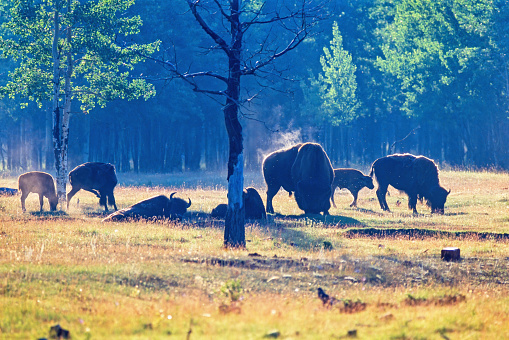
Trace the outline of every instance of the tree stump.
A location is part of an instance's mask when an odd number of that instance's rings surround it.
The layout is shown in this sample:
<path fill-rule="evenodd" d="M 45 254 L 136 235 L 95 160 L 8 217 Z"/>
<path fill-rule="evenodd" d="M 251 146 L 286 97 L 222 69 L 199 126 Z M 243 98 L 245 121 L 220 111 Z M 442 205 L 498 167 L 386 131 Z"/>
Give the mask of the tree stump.
<path fill-rule="evenodd" d="M 446 247 L 448 248 L 443 248 L 441 251 L 441 259 L 445 261 L 459 261 L 460 259 L 460 249 L 455 247 Z"/>

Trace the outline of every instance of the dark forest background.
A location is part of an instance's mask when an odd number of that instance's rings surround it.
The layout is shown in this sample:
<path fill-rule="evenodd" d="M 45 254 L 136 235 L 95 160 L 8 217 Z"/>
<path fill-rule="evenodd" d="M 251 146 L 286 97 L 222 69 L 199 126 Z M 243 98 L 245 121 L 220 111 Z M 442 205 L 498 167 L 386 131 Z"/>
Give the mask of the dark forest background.
<path fill-rule="evenodd" d="M 294 51 L 277 61 L 279 69 L 286 69 L 282 74 L 269 72 L 263 82 L 248 78 L 244 81 L 245 97 L 255 97 L 242 108 L 246 169 L 258 171 L 264 156 L 269 152 L 298 142 L 313 141 L 323 145 L 335 167 L 366 167 L 379 157 L 396 152 L 407 152 L 428 156 L 444 167 L 509 169 L 509 1 L 483 1 L 335 0 L 325 8 L 330 19 L 321 22 L 316 32 Z M 120 172 L 174 172 L 204 170 L 225 171 L 228 158 L 228 143 L 221 103 L 208 96 L 195 92 L 184 82 L 173 78 L 157 61 L 149 60 L 136 66 L 136 74 L 145 77 L 156 86 L 157 95 L 147 100 L 113 101 L 104 108 L 96 108 L 87 114 L 79 112 L 79 105 L 74 106 L 70 123 L 69 168 L 88 161 L 112 162 Z M 0 171 L 52 170 L 54 166 L 51 133 L 51 102 L 41 108 L 32 103 L 22 109 L 17 99 L 2 97 L 0 103 Z M 164 59 L 178 58 L 180 69 L 214 68 L 214 58 L 207 58 L 207 65 L 201 65 L 203 58 L 198 58 L 210 44 L 210 40 L 191 16 L 184 1 L 163 1 L 137 0 L 127 14 L 142 16 L 143 29 L 135 39 L 141 43 L 161 40 L 161 47 L 153 57 Z M 324 69 L 324 48 L 341 52 L 343 57 L 333 61 L 337 70 L 354 69 L 354 82 L 340 82 L 336 91 L 352 91 L 355 105 L 346 107 L 336 101 Z M 3 84 L 15 63 L 0 59 L 0 80 Z M 254 35 L 247 43 L 245 54 L 256 49 Z M 283 27 L 273 26 L 282 35 L 286 34 Z M 224 60 L 217 60 L 217 68 L 224 64 Z M 332 46 L 333 39 L 342 44 Z"/>

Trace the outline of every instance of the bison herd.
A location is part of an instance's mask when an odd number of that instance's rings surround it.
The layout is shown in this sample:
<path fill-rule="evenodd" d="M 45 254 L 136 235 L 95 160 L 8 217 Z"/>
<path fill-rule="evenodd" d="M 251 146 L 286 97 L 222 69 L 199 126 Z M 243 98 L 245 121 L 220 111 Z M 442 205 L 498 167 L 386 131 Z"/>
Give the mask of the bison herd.
<path fill-rule="evenodd" d="M 347 188 L 354 197 L 350 207 L 357 207 L 358 192 L 363 188 L 374 189 L 373 181 L 377 181 L 378 187 L 376 193 L 381 209 L 390 212 L 386 199 L 387 190 L 389 185 L 407 194 L 409 209 L 416 213 L 417 200 L 425 201 L 433 213 L 444 214 L 444 206 L 449 192 L 440 185 L 438 168 L 432 160 L 423 156 L 416 156 L 409 154 L 395 154 L 380 158 L 373 162 L 369 176 L 355 169 L 343 168 L 333 169 L 329 158 L 321 146 L 315 143 L 301 143 L 290 147 L 272 152 L 263 160 L 262 169 L 267 188 L 266 207 L 255 188 L 246 188 L 243 195 L 245 216 L 248 219 L 266 219 L 266 212 L 274 214 L 273 199 L 281 188 L 294 195 L 297 206 L 307 214 L 328 214 L 332 203 L 335 208 L 334 193 L 336 188 Z M 79 165 L 68 174 L 71 190 L 67 195 L 67 209 L 73 196 L 81 189 L 91 192 L 99 198 L 99 203 L 108 213 L 108 204 L 116 210 L 102 221 L 119 221 L 137 219 L 150 219 L 154 218 L 181 219 L 191 205 L 191 201 L 175 197 L 175 192 L 168 197 L 160 195 L 144 200 L 124 209 L 118 210 L 113 193 L 117 180 L 114 166 L 108 163 L 90 162 Z M 43 197 L 47 197 L 52 211 L 56 210 L 58 200 L 52 175 L 43 172 L 33 171 L 21 175 L 18 179 L 18 186 L 21 193 L 21 207 L 25 212 L 25 200 L 29 193 L 39 193 L 40 211 L 43 207 Z M 221 204 L 212 210 L 211 216 L 221 218 L 226 216 L 227 204 Z M 10 195 L 13 189 L 1 188 Z"/>

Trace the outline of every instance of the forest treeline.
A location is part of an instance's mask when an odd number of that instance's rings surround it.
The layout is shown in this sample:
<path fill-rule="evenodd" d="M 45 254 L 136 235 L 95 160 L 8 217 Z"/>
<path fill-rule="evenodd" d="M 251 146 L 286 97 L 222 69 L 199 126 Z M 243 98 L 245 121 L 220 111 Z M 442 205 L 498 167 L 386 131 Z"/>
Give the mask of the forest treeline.
<path fill-rule="evenodd" d="M 268 72 L 263 82 L 248 78 L 241 84 L 244 98 L 252 98 L 242 106 L 246 169 L 259 170 L 264 155 L 278 148 L 302 141 L 314 141 L 323 145 L 335 167 L 368 166 L 378 157 L 397 152 L 407 152 L 428 156 L 444 166 L 456 167 L 509 169 L 509 0 L 334 0 L 323 8 L 329 19 L 321 21 L 315 32 L 293 52 L 277 60 L 278 72 Z M 221 102 L 212 97 L 196 92 L 185 82 L 174 78 L 158 60 L 178 59 L 180 69 L 192 71 L 205 66 L 223 72 L 224 61 L 213 55 L 205 59 L 199 57 L 210 52 L 211 40 L 196 23 L 184 1 L 137 0 L 126 14 L 140 17 L 143 22 L 141 32 L 132 38 L 137 44 L 160 41 L 159 50 L 144 62 L 136 65 L 134 73 L 152 83 L 156 90 L 155 96 L 145 99 L 110 101 L 105 108 L 96 107 L 87 114 L 77 105 L 72 107 L 69 137 L 69 168 L 87 161 L 112 162 L 120 172 L 170 172 L 192 170 L 225 170 L 228 159 L 228 142 Z M 23 98 L 4 95 L 0 100 L 0 169 L 5 171 L 52 170 L 54 166 L 51 132 L 51 103 L 39 105 Z M 263 32 L 251 30 L 243 53 L 255 53 Z M 0 62 L 0 84 L 5 84 L 16 63 L 3 58 Z M 2 1 L 2 21 L 7 23 L 9 2 Z M 271 28 L 281 35 L 286 35 L 285 28 L 276 25 Z M 261 6 L 261 1 L 244 1 L 245 6 Z"/>

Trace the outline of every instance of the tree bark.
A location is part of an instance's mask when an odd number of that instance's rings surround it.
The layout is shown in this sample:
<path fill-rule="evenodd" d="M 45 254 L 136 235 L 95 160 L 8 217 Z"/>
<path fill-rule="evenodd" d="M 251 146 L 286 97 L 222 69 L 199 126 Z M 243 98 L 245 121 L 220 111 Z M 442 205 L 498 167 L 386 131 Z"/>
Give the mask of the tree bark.
<path fill-rule="evenodd" d="M 244 176 L 243 171 L 244 165 L 242 127 L 238 119 L 240 92 L 242 35 L 242 31 L 239 16 L 240 0 L 235 0 L 231 2 L 231 23 L 232 45 L 228 55 L 229 61 L 229 71 L 226 95 L 227 97 L 224 112 L 226 128 L 228 133 L 229 145 L 228 174 L 228 207 L 225 221 L 224 244 L 225 247 L 245 247 L 244 211 L 243 196 L 243 188 Z"/>
<path fill-rule="evenodd" d="M 58 8 L 55 8 L 54 15 L 54 32 L 52 44 L 53 74 L 53 91 L 52 114 L 53 125 L 52 130 L 55 161 L 55 168 L 57 172 L 57 195 L 61 201 L 62 197 L 62 188 L 61 183 L 59 186 L 59 181 L 61 182 L 60 176 L 62 172 L 62 151 L 61 128 L 61 117 L 59 97 L 60 93 L 60 54 L 58 50 L 58 44 L 60 37 L 60 31 L 59 12 Z M 63 194 L 65 195 L 65 186 Z"/>

